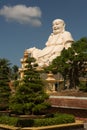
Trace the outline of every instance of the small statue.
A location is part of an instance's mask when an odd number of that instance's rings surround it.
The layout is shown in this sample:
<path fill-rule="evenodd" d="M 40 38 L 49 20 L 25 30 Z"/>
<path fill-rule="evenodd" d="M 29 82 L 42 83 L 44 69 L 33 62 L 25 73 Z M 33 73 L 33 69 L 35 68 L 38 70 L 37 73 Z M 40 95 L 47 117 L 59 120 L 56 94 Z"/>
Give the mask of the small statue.
<path fill-rule="evenodd" d="M 48 66 L 53 60 L 54 59 L 58 56 L 60 56 L 61 52 L 64 48 L 67 49 L 70 47 L 71 47 L 71 45 L 73 42 L 74 41 L 70 33 L 71 32 L 65 31 L 65 25 L 64 21 L 60 19 L 57 19 L 53 21 L 53 27 L 52 25 L 53 31 L 49 37 L 48 40 L 45 45 L 46 45 L 46 47 L 42 49 L 42 50 L 35 47 L 28 49 L 27 50 L 30 55 L 36 59 L 36 61 L 40 67 Z"/>

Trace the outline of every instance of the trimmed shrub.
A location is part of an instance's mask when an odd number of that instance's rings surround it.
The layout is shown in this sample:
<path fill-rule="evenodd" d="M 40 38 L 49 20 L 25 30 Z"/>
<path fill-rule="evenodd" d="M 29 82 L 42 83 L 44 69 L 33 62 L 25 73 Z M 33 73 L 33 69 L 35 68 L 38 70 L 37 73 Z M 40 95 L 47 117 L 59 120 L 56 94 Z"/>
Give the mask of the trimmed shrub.
<path fill-rule="evenodd" d="M 3 116 L 1 116 L 0 119 L 0 124 L 4 124 L 13 126 L 17 126 L 17 123 L 19 119 L 16 117 Z"/>
<path fill-rule="evenodd" d="M 34 126 L 42 126 L 55 125 L 62 124 L 75 122 L 75 117 L 73 115 L 63 114 L 54 114 L 54 117 L 51 117 L 43 119 L 35 119 L 34 122 Z M 52 116 L 53 116 L 53 115 L 52 114 Z"/>
<path fill-rule="evenodd" d="M 35 127 L 46 126 L 55 125 L 69 123 L 75 122 L 75 117 L 73 115 L 65 114 L 55 114 L 53 115 L 54 114 L 50 115 L 53 117 L 48 116 L 50 117 L 44 118 L 39 119 L 41 118 L 33 119 L 26 118 L 28 119 L 22 119 L 18 117 L 16 117 L 2 116 L 0 118 L 0 124 L 6 124 L 19 127 Z"/>
<path fill-rule="evenodd" d="M 32 127 L 34 124 L 34 119 L 19 119 L 17 122 L 17 127 Z"/>

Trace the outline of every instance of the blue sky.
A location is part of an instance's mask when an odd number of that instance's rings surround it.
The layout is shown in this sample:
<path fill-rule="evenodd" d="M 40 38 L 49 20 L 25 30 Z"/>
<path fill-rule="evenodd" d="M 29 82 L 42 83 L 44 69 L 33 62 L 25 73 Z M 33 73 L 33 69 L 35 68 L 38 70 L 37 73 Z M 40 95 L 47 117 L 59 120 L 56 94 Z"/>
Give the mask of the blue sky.
<path fill-rule="evenodd" d="M 65 21 L 66 25 L 66 30 L 70 32 L 75 41 L 78 40 L 83 37 L 87 37 L 87 0 L 0 0 L 0 58 L 7 58 L 12 64 L 12 65 L 16 64 L 16 65 L 20 66 L 20 60 L 23 56 L 23 53 L 25 49 L 33 47 L 41 48 L 41 49 L 45 47 L 45 44 L 49 36 L 52 32 L 52 21 L 55 19 L 62 19 Z"/>

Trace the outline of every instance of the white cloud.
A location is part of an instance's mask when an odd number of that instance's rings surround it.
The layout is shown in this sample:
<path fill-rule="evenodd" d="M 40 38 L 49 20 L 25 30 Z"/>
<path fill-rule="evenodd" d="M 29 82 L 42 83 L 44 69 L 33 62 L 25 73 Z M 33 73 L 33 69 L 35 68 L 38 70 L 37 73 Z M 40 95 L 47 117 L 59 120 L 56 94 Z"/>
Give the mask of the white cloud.
<path fill-rule="evenodd" d="M 33 26 L 40 26 L 41 24 L 40 17 L 41 19 L 41 11 L 39 7 L 27 7 L 24 5 L 17 5 L 15 6 L 3 6 L 2 10 L 1 8 L 0 11 L 0 15 L 4 16 L 6 19 L 6 20 L 10 21 L 9 20 L 18 22 L 22 24 L 29 24 Z"/>

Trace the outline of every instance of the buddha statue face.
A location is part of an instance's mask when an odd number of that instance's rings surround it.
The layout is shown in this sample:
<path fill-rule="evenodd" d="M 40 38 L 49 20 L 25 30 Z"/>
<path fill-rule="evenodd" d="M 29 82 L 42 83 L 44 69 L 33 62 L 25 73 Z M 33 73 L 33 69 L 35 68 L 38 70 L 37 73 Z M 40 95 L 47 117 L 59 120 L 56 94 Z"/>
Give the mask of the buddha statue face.
<path fill-rule="evenodd" d="M 52 26 L 53 30 L 53 34 L 55 35 L 63 32 L 65 28 L 65 24 L 63 20 L 59 19 L 57 19 L 53 21 L 53 28 Z"/>

